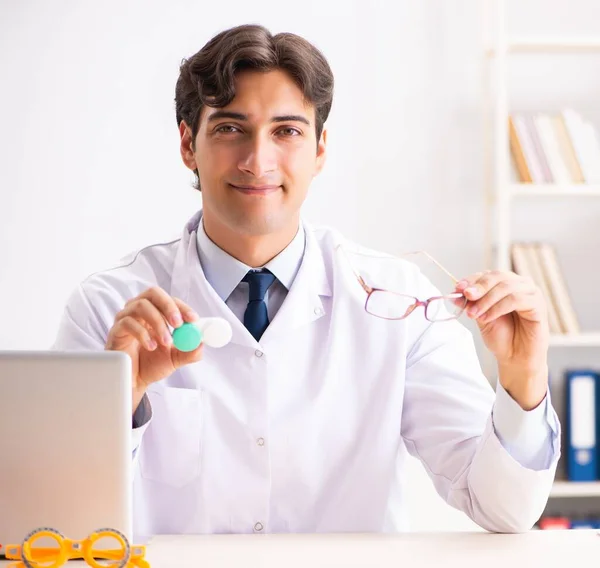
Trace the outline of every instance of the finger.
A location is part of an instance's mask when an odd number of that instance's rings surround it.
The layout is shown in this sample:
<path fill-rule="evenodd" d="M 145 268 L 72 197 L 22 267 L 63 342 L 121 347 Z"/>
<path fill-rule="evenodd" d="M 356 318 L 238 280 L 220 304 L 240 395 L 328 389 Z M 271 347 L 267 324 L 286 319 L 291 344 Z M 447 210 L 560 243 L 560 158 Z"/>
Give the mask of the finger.
<path fill-rule="evenodd" d="M 491 289 L 484 293 L 478 300 L 470 301 L 467 310 L 467 314 L 472 317 L 477 318 L 486 311 L 505 297 L 511 295 L 529 293 L 533 292 L 534 288 L 530 286 L 528 282 L 523 279 L 516 279 L 508 278 L 508 279 L 498 281 Z M 468 297 L 466 290 L 464 294 Z"/>
<path fill-rule="evenodd" d="M 492 306 L 486 311 L 481 314 L 477 320 L 478 323 L 489 323 L 507 314 L 514 312 L 522 312 L 532 311 L 537 309 L 535 293 L 528 292 L 519 294 L 510 294 L 504 297 Z"/>
<path fill-rule="evenodd" d="M 179 327 L 183 322 L 182 314 L 180 309 L 175 300 L 160 287 L 151 287 L 143 293 L 140 297 L 145 298 L 152 302 L 161 313 L 167 322 L 169 322 L 174 327 Z"/>
<path fill-rule="evenodd" d="M 203 351 L 203 343 L 201 343 L 198 348 L 192 351 L 188 352 L 184 352 L 180 351 L 173 347 L 171 351 L 173 364 L 176 369 L 185 365 L 199 361 L 202 359 Z"/>
<path fill-rule="evenodd" d="M 131 316 L 125 316 L 118 321 L 108 334 L 106 348 L 111 350 L 116 348 L 119 341 L 128 336 L 136 339 L 142 346 L 151 351 L 157 349 L 157 344 L 151 336 L 149 330 Z"/>
<path fill-rule="evenodd" d="M 481 271 L 472 274 L 464 278 L 456 283 L 456 290 L 460 292 L 472 285 L 481 277 L 489 271 L 485 272 Z"/>
<path fill-rule="evenodd" d="M 198 314 L 188 305 L 179 298 L 173 298 L 173 299 L 181 313 L 183 317 L 183 320 L 190 323 L 196 321 L 200 319 Z"/>
<path fill-rule="evenodd" d="M 138 320 L 139 324 L 147 323 L 150 327 L 152 331 L 152 335 L 162 344 L 166 346 L 170 346 L 172 342 L 171 334 L 169 330 L 164 316 L 154 304 L 148 299 L 143 297 L 125 307 L 120 313 L 120 317 L 132 317 Z"/>
<path fill-rule="evenodd" d="M 464 294 L 460 294 L 460 296 L 457 294 L 452 296 L 450 300 L 452 304 L 462 312 L 466 307 L 467 303 L 467 300 Z"/>
<path fill-rule="evenodd" d="M 477 300 L 488 292 L 501 281 L 509 281 L 523 280 L 523 278 L 513 272 L 491 271 L 487 271 L 478 278 L 462 291 L 469 300 L 473 301 Z"/>

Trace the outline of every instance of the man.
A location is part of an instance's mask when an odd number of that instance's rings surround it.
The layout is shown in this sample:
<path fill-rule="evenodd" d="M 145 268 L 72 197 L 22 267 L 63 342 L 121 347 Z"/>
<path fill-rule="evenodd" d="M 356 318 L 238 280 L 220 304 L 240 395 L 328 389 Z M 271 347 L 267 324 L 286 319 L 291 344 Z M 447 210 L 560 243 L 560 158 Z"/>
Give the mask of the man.
<path fill-rule="evenodd" d="M 308 42 L 290 33 L 273 36 L 261 26 L 241 26 L 221 32 L 182 65 L 176 89 L 176 111 L 183 163 L 196 174 L 204 208 L 187 223 L 180 240 L 145 247 L 120 267 L 90 276 L 75 290 L 68 303 L 54 348 L 119 350 L 131 356 L 133 379 L 134 514 L 136 534 L 147 536 L 159 533 L 340 532 L 398 531 L 406 528 L 404 465 L 409 453 L 421 460 L 441 497 L 489 531 L 527 531 L 537 520 L 546 504 L 559 456 L 560 425 L 550 403 L 547 378 L 548 323 L 542 295 L 529 279 L 494 271 L 471 275 L 451 288 L 453 295 L 436 313 L 433 299 L 423 312 L 407 295 L 423 301 L 441 295 L 408 259 L 395 259 L 356 246 L 331 229 L 313 229 L 299 214 L 311 182 L 324 166 L 327 136 L 324 127 L 332 102 L 333 76 L 324 56 Z M 173 347 L 170 330 L 200 317 L 223 317 L 233 328 L 232 342 L 220 349 L 203 346 L 189 353 Z M 482 374 L 470 333 L 452 316 L 463 308 L 476 320 L 486 345 L 498 360 L 498 386 L 495 393 Z"/>

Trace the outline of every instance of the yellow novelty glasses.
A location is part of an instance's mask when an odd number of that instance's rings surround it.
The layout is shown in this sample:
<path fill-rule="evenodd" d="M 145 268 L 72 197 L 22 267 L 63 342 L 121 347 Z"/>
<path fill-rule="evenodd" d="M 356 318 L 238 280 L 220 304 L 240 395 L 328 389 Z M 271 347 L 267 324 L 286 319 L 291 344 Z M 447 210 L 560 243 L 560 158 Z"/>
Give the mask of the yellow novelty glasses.
<path fill-rule="evenodd" d="M 72 540 L 64 537 L 60 532 L 50 528 L 38 528 L 27 535 L 21 545 L 5 545 L 5 559 L 20 561 L 9 565 L 9 568 L 60 568 L 70 560 L 82 559 L 93 568 L 150 568 L 149 564 L 145 559 L 145 546 L 131 546 L 125 536 L 121 532 L 109 528 L 97 530 L 82 540 Z M 48 540 L 53 540 L 57 546 L 49 546 Z M 46 539 L 44 543 L 39 543 L 42 539 Z"/>

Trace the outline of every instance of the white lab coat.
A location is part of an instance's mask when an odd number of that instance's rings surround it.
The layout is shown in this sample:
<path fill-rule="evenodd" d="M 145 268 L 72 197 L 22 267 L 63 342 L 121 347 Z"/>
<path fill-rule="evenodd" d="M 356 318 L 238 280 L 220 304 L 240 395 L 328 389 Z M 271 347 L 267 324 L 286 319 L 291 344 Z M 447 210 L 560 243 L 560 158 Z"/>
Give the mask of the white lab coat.
<path fill-rule="evenodd" d="M 560 427 L 550 403 L 546 412 L 553 429 L 551 464 L 542 470 L 527 469 L 514 460 L 495 435 L 490 413 L 496 396 L 481 371 L 470 332 L 458 321 L 429 324 L 419 310 L 403 321 L 384 320 L 365 313 L 365 294 L 335 246 L 342 241 L 351 251 L 357 247 L 329 228 L 317 230 L 305 223 L 306 249 L 303 262 L 289 294 L 258 344 L 205 280 L 195 244 L 200 212 L 189 221 L 180 240 L 143 248 L 119 267 L 90 276 L 71 294 L 54 348 L 102 350 L 115 315 L 129 299 L 156 285 L 191 305 L 201 317 L 224 316 L 234 329 L 231 343 L 220 349 L 205 348 L 204 359 L 151 386 L 148 393 L 153 415 L 148 423 L 132 432 L 135 455 L 134 502 L 134 530 L 139 537 L 165 533 L 324 532 L 387 532 L 407 529 L 405 497 L 412 489 L 404 483 L 404 465 L 409 453 L 421 460 L 441 497 L 490 531 L 527 531 L 543 512 L 552 484 L 559 453 Z M 365 257 L 356 266 L 370 286 L 390 288 L 426 298 L 439 293 L 409 261 L 374 261 Z"/>

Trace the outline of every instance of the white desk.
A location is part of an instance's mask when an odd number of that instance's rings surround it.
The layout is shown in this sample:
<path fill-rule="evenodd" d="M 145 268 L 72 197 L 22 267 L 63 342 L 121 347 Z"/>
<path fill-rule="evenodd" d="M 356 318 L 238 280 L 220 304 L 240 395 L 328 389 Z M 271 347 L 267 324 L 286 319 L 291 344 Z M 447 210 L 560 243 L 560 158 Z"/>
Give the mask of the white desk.
<path fill-rule="evenodd" d="M 597 531 L 579 530 L 533 531 L 520 535 L 503 535 L 484 533 L 426 533 L 399 535 L 252 535 L 170 536 L 155 537 L 148 545 L 147 556 L 152 568 L 184 568 L 200 566 L 206 568 L 418 568 L 426 567 L 445 568 L 533 568 L 593 566 L 600 562 L 600 537 Z M 68 564 L 68 568 L 82 565 L 78 562 Z"/>

